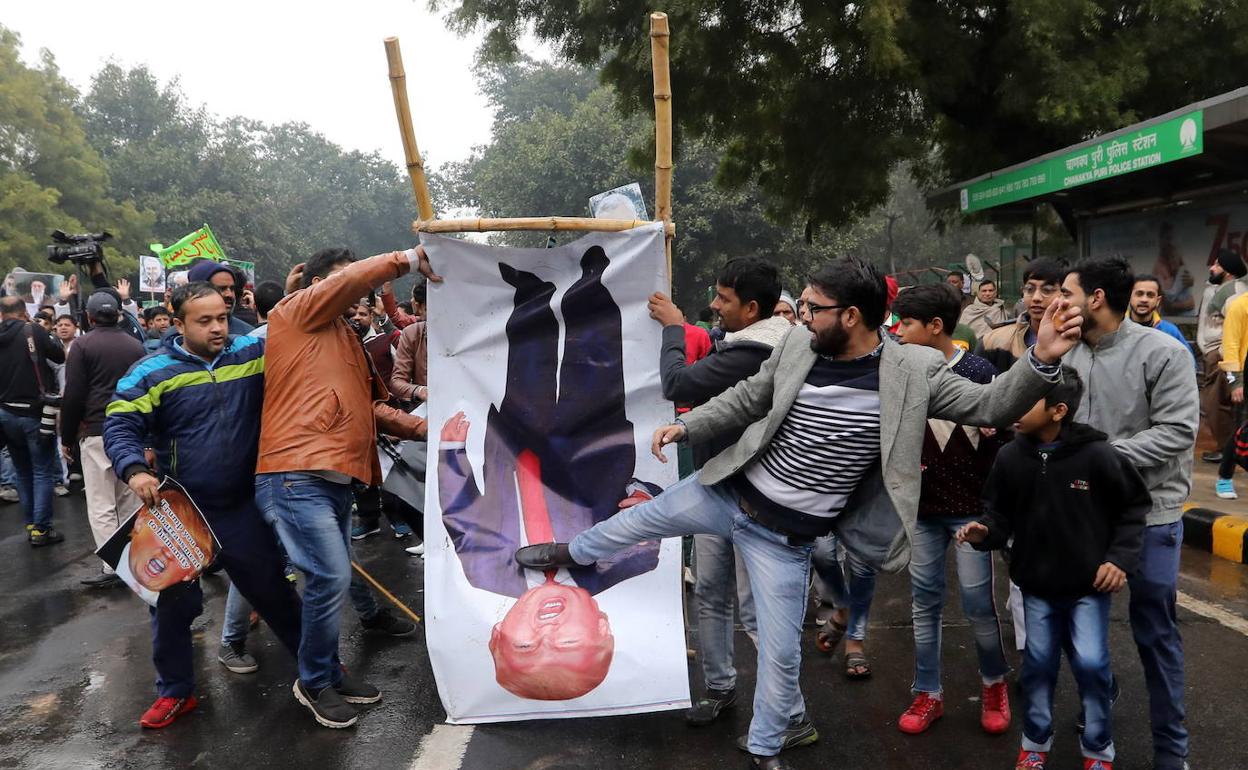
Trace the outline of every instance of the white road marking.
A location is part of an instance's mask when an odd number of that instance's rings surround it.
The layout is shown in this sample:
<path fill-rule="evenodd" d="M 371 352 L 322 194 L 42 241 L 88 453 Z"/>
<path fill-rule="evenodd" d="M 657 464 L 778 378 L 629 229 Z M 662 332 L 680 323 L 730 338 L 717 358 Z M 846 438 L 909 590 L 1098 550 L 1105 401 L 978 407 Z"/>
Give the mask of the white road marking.
<path fill-rule="evenodd" d="M 454 725 L 440 724 L 434 726 L 432 731 L 424 737 L 409 770 L 459 770 L 474 729 L 472 725 Z"/>
<path fill-rule="evenodd" d="M 1213 620 L 1230 629 L 1248 636 L 1248 620 L 1219 605 L 1198 599 L 1179 590 L 1177 594 L 1177 602 L 1179 606 L 1209 619 Z"/>

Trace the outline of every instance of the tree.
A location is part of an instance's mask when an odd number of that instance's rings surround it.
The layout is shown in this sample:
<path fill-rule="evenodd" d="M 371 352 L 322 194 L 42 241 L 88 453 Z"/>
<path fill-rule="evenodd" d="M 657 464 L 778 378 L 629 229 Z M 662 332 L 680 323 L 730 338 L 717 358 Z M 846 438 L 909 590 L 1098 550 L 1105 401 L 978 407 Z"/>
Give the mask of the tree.
<path fill-rule="evenodd" d="M 71 267 L 48 265 L 44 249 L 54 228 L 72 232 L 107 229 L 116 236 L 111 254 L 133 254 L 150 229 L 152 216 L 129 203 L 111 196 L 107 165 L 89 144 L 73 108 L 78 95 L 59 73 L 49 52 L 43 51 L 39 68 L 27 67 L 20 59 L 20 37 L 0 26 L 0 271 L 5 273 L 17 266 L 36 271 L 68 272 Z M 121 261 L 121 269 L 133 268 L 133 261 Z"/>
<path fill-rule="evenodd" d="M 1108 0 L 862 0 L 834 2 L 737 1 L 670 3 L 674 113 L 681 133 L 710 139 L 725 149 L 718 168 L 722 179 L 737 186 L 756 182 L 771 214 L 817 226 L 846 224 L 888 200 L 891 171 L 901 162 L 913 161 L 927 186 L 983 173 L 1239 86 L 1248 61 L 1248 5 L 1238 0 L 1164 0 L 1149 3 Z M 577 0 L 461 0 L 450 4 L 449 22 L 462 30 L 484 27 L 483 58 L 499 62 L 515 57 L 518 36 L 530 31 L 570 62 L 603 67 L 604 80 L 617 88 L 618 103 L 629 115 L 647 112 L 651 97 L 650 53 L 643 20 L 650 6 L 642 2 L 588 3 Z"/>

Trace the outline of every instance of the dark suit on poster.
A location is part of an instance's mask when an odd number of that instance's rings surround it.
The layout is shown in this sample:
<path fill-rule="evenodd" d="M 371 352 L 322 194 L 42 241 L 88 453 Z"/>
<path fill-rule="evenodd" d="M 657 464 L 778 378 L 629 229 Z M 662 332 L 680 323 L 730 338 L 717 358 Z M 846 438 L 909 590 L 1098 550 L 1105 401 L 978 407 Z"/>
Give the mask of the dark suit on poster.
<path fill-rule="evenodd" d="M 601 247 L 592 246 L 581 259 L 582 275 L 563 297 L 561 306 L 565 329 L 564 357 L 560 368 L 558 350 L 559 326 L 550 304 L 556 287 L 533 274 L 499 263 L 502 279 L 515 288 L 514 308 L 506 326 L 508 356 L 505 393 L 500 406 L 489 408 L 484 445 L 484 481 L 479 491 L 463 447 L 454 446 L 440 450 L 439 489 L 444 521 L 469 581 L 474 587 L 517 598 L 528 589 L 523 569 L 512 558 L 521 543 L 521 518 L 516 483 L 516 457 L 527 448 L 539 458 L 544 495 L 555 540 L 563 542 L 615 514 L 631 483 L 636 461 L 633 428 L 625 413 L 621 311 L 600 279 L 610 262 Z M 658 541 L 632 547 L 611 560 L 569 571 L 578 586 L 594 594 L 658 566 Z"/>

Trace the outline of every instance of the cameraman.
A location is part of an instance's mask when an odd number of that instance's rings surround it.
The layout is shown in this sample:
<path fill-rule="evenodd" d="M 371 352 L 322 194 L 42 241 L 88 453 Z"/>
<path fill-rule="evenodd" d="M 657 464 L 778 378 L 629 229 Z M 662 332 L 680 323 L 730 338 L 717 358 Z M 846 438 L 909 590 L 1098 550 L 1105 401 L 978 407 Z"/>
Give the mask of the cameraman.
<path fill-rule="evenodd" d="M 28 320 L 25 304 L 21 298 L 9 296 L 0 299 L 0 429 L 13 461 L 19 500 L 23 509 L 30 546 L 37 547 L 62 542 L 64 537 L 52 528 L 52 507 L 53 489 L 59 469 L 54 430 L 41 429 L 45 394 L 56 392 L 56 379 L 49 363 L 62 364 L 65 360 L 64 348 L 43 329 Z"/>

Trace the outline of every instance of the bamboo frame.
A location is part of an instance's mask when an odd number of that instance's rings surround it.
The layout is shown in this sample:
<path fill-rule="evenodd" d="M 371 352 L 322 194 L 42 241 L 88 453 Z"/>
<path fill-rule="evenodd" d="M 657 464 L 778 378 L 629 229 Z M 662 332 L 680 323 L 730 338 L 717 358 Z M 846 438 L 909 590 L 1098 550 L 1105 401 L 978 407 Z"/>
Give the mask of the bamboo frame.
<path fill-rule="evenodd" d="M 387 37 L 384 41 L 396 114 L 404 150 L 406 164 L 416 200 L 420 219 L 429 220 L 435 217 L 423 162 L 415 137 L 406 87 L 406 78 L 397 37 Z"/>
<path fill-rule="evenodd" d="M 548 216 L 521 218 L 482 218 L 417 220 L 412 226 L 413 233 L 444 233 L 511 231 L 583 231 L 616 232 L 654 224 L 649 220 L 608 219 L 572 217 Z M 664 223 L 666 237 L 670 240 L 675 234 L 675 224 L 669 221 Z"/>
<path fill-rule="evenodd" d="M 415 138 L 407 95 L 405 76 L 397 37 L 389 37 L 384 40 L 396 112 L 408 170 L 420 215 L 412 225 L 413 232 L 442 233 L 510 231 L 554 231 L 617 232 L 651 224 L 651 221 L 554 216 L 509 218 L 435 219 L 423 163 Z M 671 246 L 676 227 L 672 221 L 671 198 L 673 169 L 672 156 L 672 116 L 669 62 L 669 32 L 667 14 L 654 12 L 650 17 L 656 129 L 655 194 L 656 221 L 663 221 L 668 274 L 670 287 L 672 268 Z"/>
<path fill-rule="evenodd" d="M 659 12 L 650 14 L 650 35 L 652 56 L 653 94 L 655 109 L 655 217 L 669 224 L 672 219 L 671 199 L 673 171 L 672 148 L 672 114 L 669 48 L 670 35 L 667 14 Z M 665 244 L 669 281 L 672 273 L 672 236 L 668 234 Z"/>

